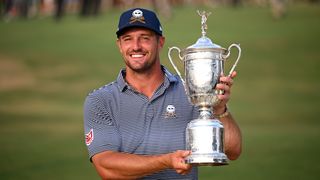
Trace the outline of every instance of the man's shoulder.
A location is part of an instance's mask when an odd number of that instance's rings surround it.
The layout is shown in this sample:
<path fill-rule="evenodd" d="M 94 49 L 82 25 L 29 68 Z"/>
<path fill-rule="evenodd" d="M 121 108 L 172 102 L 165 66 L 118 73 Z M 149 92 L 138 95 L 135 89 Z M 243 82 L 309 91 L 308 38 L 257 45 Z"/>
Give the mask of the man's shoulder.
<path fill-rule="evenodd" d="M 107 94 L 111 94 L 115 92 L 116 92 L 117 88 L 116 81 L 112 81 L 114 82 L 111 82 L 100 87 L 92 90 L 92 91 L 88 93 L 88 96 L 102 96 L 100 95 L 106 96 Z"/>

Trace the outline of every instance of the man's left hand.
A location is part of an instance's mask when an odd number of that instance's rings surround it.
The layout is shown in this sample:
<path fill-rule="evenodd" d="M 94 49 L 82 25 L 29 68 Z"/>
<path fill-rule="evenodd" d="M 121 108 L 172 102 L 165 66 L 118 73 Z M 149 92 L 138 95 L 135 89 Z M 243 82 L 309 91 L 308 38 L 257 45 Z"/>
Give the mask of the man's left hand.
<path fill-rule="evenodd" d="M 225 93 L 217 95 L 219 100 L 220 100 L 219 105 L 218 103 L 215 107 L 214 105 L 214 113 L 217 114 L 221 114 L 225 112 L 226 110 L 226 105 L 230 98 L 231 92 L 231 88 L 233 84 L 233 78 L 235 78 L 237 74 L 234 70 L 230 76 L 222 76 L 220 77 L 220 81 L 216 86 L 216 90 L 221 90 Z"/>

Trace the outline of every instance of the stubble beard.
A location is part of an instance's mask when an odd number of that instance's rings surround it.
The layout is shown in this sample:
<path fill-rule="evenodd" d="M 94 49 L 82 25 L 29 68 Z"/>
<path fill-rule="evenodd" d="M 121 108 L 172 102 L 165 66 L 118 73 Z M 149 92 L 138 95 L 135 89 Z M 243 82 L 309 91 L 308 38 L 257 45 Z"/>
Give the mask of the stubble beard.
<path fill-rule="evenodd" d="M 131 61 L 125 61 L 127 67 L 134 72 L 139 74 L 143 74 L 148 72 L 151 71 L 152 67 L 154 66 L 156 62 L 159 57 L 155 56 L 156 57 L 152 57 L 152 60 L 147 61 L 142 64 L 138 66 L 136 66 L 132 63 L 129 62 Z"/>

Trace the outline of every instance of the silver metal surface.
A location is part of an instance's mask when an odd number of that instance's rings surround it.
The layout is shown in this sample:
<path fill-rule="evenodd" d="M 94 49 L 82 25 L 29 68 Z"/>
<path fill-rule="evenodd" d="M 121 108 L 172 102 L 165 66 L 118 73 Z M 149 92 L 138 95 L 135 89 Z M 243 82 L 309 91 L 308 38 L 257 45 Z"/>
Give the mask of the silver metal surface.
<path fill-rule="evenodd" d="M 223 143 L 224 139 L 223 135 L 224 129 L 222 124 L 216 119 L 196 119 L 191 121 L 188 125 L 186 129 L 186 149 L 191 151 L 191 155 L 186 158 L 186 162 L 189 163 L 199 165 L 224 165 L 228 164 L 228 160 L 226 155 L 224 153 L 224 148 Z"/>
<path fill-rule="evenodd" d="M 224 74 L 224 62 L 229 58 L 231 48 L 236 47 L 239 51 L 238 56 L 234 64 L 229 73 L 229 77 L 236 67 L 241 55 L 241 49 L 239 45 L 233 44 L 226 49 L 212 42 L 206 35 L 207 24 L 206 26 L 207 17 L 211 14 L 204 11 L 198 13 L 201 17 L 201 29 L 202 37 L 199 38 L 196 43 L 181 51 L 178 47 L 173 47 L 169 48 L 168 55 L 170 62 L 182 81 L 190 103 L 198 107 L 200 113 L 199 118 L 191 121 L 186 128 L 186 149 L 191 151 L 191 155 L 186 158 L 186 162 L 197 165 L 223 165 L 228 164 L 228 159 L 224 152 L 224 147 L 223 143 L 224 137 L 224 127 L 218 119 L 214 119 L 212 110 L 215 105 L 219 103 L 217 95 L 224 92 L 215 90 L 216 85 L 217 85 L 222 74 Z M 179 70 L 171 58 L 171 52 L 177 49 L 179 58 L 184 63 L 184 79 Z"/>

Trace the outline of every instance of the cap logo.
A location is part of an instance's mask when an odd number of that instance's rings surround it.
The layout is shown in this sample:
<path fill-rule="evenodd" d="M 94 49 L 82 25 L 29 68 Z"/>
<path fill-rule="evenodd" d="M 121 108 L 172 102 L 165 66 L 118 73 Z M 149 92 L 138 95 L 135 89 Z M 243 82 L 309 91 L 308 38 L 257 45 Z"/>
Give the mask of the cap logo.
<path fill-rule="evenodd" d="M 143 16 L 143 12 L 141 10 L 137 9 L 138 10 L 134 10 L 132 13 L 132 17 L 130 19 L 130 24 L 131 24 L 138 21 L 138 22 L 145 23 L 145 18 Z"/>

